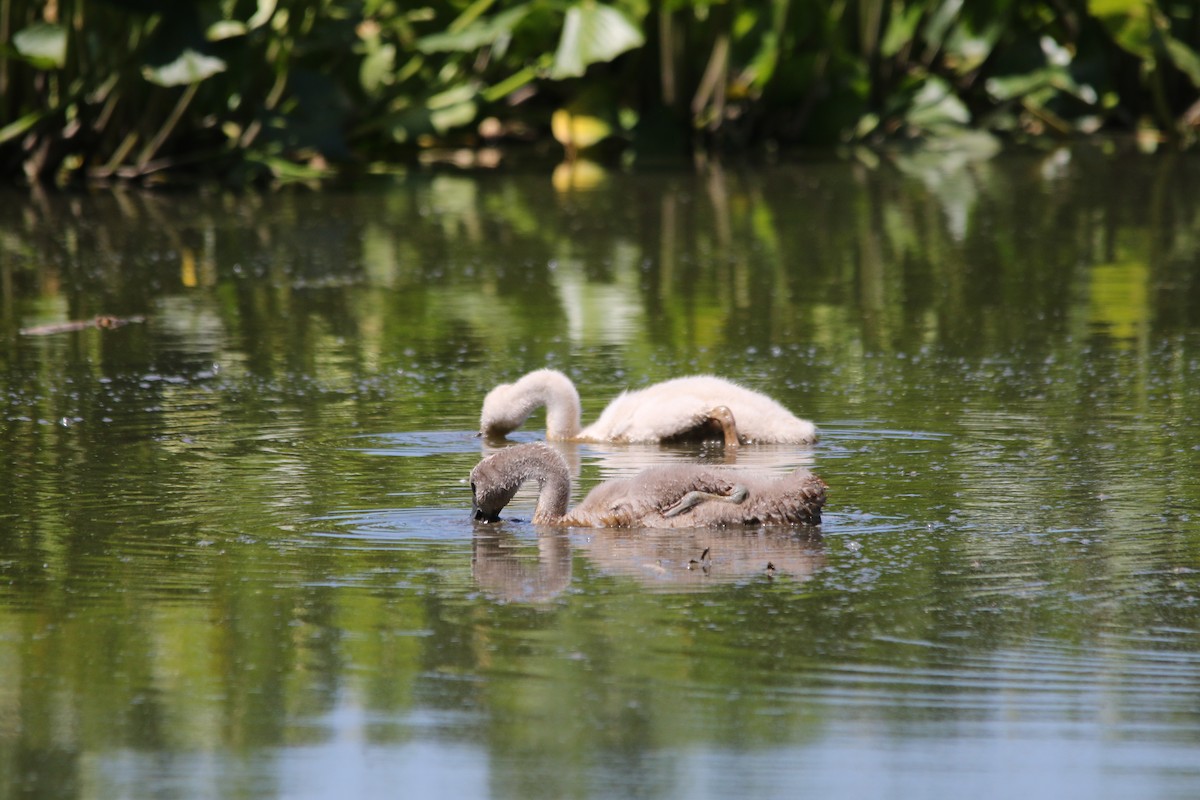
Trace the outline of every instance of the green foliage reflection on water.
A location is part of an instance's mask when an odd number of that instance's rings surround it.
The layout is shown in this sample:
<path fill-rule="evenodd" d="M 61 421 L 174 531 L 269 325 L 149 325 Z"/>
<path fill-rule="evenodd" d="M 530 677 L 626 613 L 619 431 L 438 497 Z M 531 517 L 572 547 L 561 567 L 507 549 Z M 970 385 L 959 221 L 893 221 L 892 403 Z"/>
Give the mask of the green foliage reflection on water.
<path fill-rule="evenodd" d="M 833 747 L 861 721 L 897 747 L 909 736 L 997 739 L 989 723 L 1002 715 L 1030 742 L 1039 723 L 1098 748 L 1158 725 L 1161 759 L 1128 772 L 1153 788 L 1169 741 L 1200 741 L 1197 695 L 1200 435 L 1193 402 L 1200 388 L 1197 161 L 1110 161 L 1079 152 L 963 163 L 791 164 L 766 172 L 612 176 L 593 192 L 558 192 L 540 176 L 430 177 L 330 194 L 40 197 L 0 204 L 0 485 L 0 664 L 0 772 L 4 793 L 86 795 L 130 781 L 181 780 L 248 794 L 288 793 L 270 752 L 329 747 L 348 732 L 392 753 L 421 741 L 464 743 L 485 753 L 496 794 L 617 793 L 636 777 L 655 794 L 671 794 L 679 777 L 629 756 L 706 747 L 722 753 Z M 606 538 L 540 538 L 519 523 L 483 538 L 467 521 L 465 475 L 481 454 L 473 433 L 480 400 L 490 386 L 547 363 L 567 370 L 582 388 L 588 418 L 619 388 L 708 369 L 769 391 L 824 428 L 825 439 L 803 455 L 833 486 L 823 536 L 799 543 L 812 570 L 683 586 L 627 568 Z M 646 460 L 692 454 L 583 449 L 581 483 Z M 540 596 L 507 597 L 487 581 L 515 565 L 552 583 Z M 38 334 L 36 327 L 99 315 L 146 316 L 120 328 Z M 199 752 L 244 768 L 204 778 L 180 754 Z M 136 765 L 127 751 L 161 754 L 160 772 Z"/>

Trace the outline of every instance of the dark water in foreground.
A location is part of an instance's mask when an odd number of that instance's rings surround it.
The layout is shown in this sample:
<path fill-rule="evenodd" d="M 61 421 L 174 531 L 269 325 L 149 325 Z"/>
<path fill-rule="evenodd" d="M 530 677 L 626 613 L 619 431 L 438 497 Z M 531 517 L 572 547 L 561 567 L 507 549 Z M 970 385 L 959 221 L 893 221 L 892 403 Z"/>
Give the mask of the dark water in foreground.
<path fill-rule="evenodd" d="M 609 175 L 590 189 L 556 193 L 547 176 L 413 177 L 350 192 L 180 195 L 0 198 L 0 732 L 0 797 L 468 797 L 1195 797 L 1200 791 L 1200 235 L 1200 160 L 1062 153 L 971 161 L 914 158 L 872 166 L 814 162 L 749 173 Z M 737 466 L 812 467 L 832 486 L 820 529 L 662 534 L 537 531 L 525 521 L 474 527 L 465 477 L 484 451 L 473 435 L 485 391 L 541 365 L 563 368 L 579 385 L 589 421 L 618 390 L 693 372 L 716 372 L 770 393 L 823 428 L 816 446 L 745 448 Z M 720 448 L 568 447 L 582 486 L 664 460 L 726 460 Z M 122 327 L 52 332 L 43 326 L 102 315 L 145 317 Z M 707 572 L 687 565 L 705 547 L 713 554 Z M 513 438 L 540 438 L 539 418 Z M 528 495 L 511 513 L 528 520 Z"/>

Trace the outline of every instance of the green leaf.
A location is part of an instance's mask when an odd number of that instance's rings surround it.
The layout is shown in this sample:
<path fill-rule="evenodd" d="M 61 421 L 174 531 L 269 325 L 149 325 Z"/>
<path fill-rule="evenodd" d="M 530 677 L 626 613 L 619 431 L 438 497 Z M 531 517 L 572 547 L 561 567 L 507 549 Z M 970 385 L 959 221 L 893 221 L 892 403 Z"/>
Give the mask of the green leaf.
<path fill-rule="evenodd" d="M 977 32 L 964 20 L 949 33 L 944 45 L 945 51 L 944 60 L 961 76 L 978 69 L 991 54 L 1005 29 L 1003 25 L 993 22 Z"/>
<path fill-rule="evenodd" d="M 258 0 L 257 10 L 246 23 L 247 27 L 252 30 L 262 26 L 270 19 L 276 8 L 277 0 Z"/>
<path fill-rule="evenodd" d="M 1088 0 L 1088 12 L 1102 23 L 1117 44 L 1124 50 L 1144 59 L 1153 57 L 1153 44 L 1151 35 L 1153 27 L 1150 3 L 1146 0 Z"/>
<path fill-rule="evenodd" d="M 234 19 L 222 19 L 209 26 L 205 33 L 206 39 L 210 41 L 219 41 L 245 35 L 264 24 L 270 19 L 276 8 L 277 0 L 258 0 L 257 9 L 250 19 L 244 22 Z"/>
<path fill-rule="evenodd" d="M 1164 37 L 1166 50 L 1171 61 L 1180 71 L 1187 75 L 1194 87 L 1200 88 L 1200 55 L 1178 39 L 1168 35 Z"/>
<path fill-rule="evenodd" d="M 1029 73 L 992 77 L 987 79 L 985 87 L 989 95 L 999 102 L 1003 102 L 1015 99 L 1031 93 L 1047 86 L 1050 82 L 1050 76 L 1047 70 L 1040 69 Z"/>
<path fill-rule="evenodd" d="M 953 94 L 949 85 L 942 78 L 930 77 L 924 83 L 914 98 L 912 105 L 904 120 L 909 124 L 925 128 L 951 124 L 966 125 L 970 120 L 970 113 L 961 100 Z"/>
<path fill-rule="evenodd" d="M 515 28 L 531 10 L 529 5 L 521 5 L 486 19 L 479 19 L 460 30 L 424 36 L 414 44 L 418 50 L 425 53 L 444 52 L 471 52 L 493 44 L 503 37 L 510 36 Z"/>
<path fill-rule="evenodd" d="M 467 102 L 437 109 L 430 109 L 429 118 L 431 124 L 437 132 L 444 133 L 451 129 L 468 125 L 476 118 L 478 109 L 474 102 Z"/>
<path fill-rule="evenodd" d="M 425 105 L 428 110 L 429 122 L 435 131 L 442 133 L 454 128 L 469 124 L 477 117 L 478 108 L 476 102 L 477 93 L 473 86 L 463 84 L 428 98 Z"/>
<path fill-rule="evenodd" d="M 395 65 L 396 47 L 391 44 L 386 44 L 374 48 L 364 57 L 360 69 L 360 81 L 363 88 L 367 93 L 374 95 L 393 80 L 395 72 Z"/>
<path fill-rule="evenodd" d="M 35 111 L 24 116 L 16 120 L 0 129 L 0 145 L 21 135 L 46 116 L 46 112 L 42 111 Z"/>
<path fill-rule="evenodd" d="M 12 38 L 12 43 L 20 55 L 36 66 L 61 68 L 65 65 L 67 46 L 67 32 L 65 26 L 46 23 L 38 23 L 15 33 Z"/>
<path fill-rule="evenodd" d="M 590 64 L 610 61 L 622 53 L 641 46 L 645 41 L 641 31 L 619 11 L 611 7 L 584 0 L 571 6 L 567 12 L 551 72 L 551 78 L 558 79 L 582 76 Z"/>
<path fill-rule="evenodd" d="M 477 93 L 475 89 L 469 84 L 461 84 L 429 97 L 425 105 L 430 109 L 441 109 L 473 101 Z"/>
<path fill-rule="evenodd" d="M 965 0 L 943 0 L 939 7 L 930 15 L 923 29 L 923 38 L 928 46 L 936 48 L 942 47 L 947 33 L 962 9 Z"/>
<path fill-rule="evenodd" d="M 912 41 L 915 32 L 924 10 L 922 4 L 913 4 L 892 14 L 880 45 L 880 51 L 883 56 L 889 58 L 894 56 L 907 44 Z"/>
<path fill-rule="evenodd" d="M 156 67 L 143 67 L 143 76 L 150 82 L 166 87 L 197 83 L 227 69 L 224 60 L 202 54 L 187 48 L 175 61 Z"/>
<path fill-rule="evenodd" d="M 220 20 L 209 26 L 205 33 L 205 38 L 209 41 L 219 41 L 244 35 L 249 31 L 245 24 L 236 20 Z"/>

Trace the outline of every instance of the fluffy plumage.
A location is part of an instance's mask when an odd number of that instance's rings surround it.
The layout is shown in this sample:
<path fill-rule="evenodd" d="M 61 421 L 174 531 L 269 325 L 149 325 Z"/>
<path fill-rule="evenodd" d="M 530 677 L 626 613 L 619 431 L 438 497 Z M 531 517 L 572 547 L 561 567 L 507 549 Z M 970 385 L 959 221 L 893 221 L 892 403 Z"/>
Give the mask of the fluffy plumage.
<path fill-rule="evenodd" d="M 716 376 L 695 376 L 673 379 L 638 390 L 624 392 L 612 401 L 593 424 L 581 429 L 581 408 L 579 394 L 569 378 L 557 370 L 543 369 L 529 373 L 514 383 L 496 386 L 484 399 L 480 428 L 483 436 L 502 437 L 521 426 L 537 408 L 546 407 L 546 439 L 557 441 L 648 443 L 724 436 L 727 444 L 748 443 L 812 443 L 818 436 L 815 424 L 797 417 L 772 398 Z"/>
<path fill-rule="evenodd" d="M 688 464 L 669 464 L 652 467 L 630 478 L 607 481 L 594 488 L 581 503 L 569 511 L 570 481 L 567 463 L 557 451 L 542 442 L 511 446 L 482 460 L 471 472 L 474 519 L 493 522 L 525 481 L 536 481 L 540 491 L 532 522 L 536 524 L 572 527 L 616 528 L 679 528 L 766 525 L 819 524 L 827 486 L 820 478 L 803 468 L 781 476 L 748 470 Z"/>

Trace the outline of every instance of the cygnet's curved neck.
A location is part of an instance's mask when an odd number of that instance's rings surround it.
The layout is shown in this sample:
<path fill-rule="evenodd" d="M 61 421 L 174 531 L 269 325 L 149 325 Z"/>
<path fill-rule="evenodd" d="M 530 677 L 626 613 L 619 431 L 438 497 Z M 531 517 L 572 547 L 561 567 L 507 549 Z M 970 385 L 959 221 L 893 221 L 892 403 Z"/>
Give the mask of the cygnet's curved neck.
<path fill-rule="evenodd" d="M 566 515 L 570 492 L 570 481 L 568 472 L 555 469 L 545 471 L 539 479 L 539 494 L 532 521 L 536 524 L 556 524 Z"/>
<path fill-rule="evenodd" d="M 498 498 L 498 503 L 494 501 L 488 510 L 495 513 L 515 495 L 520 486 L 530 480 L 536 481 L 539 488 L 538 498 L 532 521 L 536 524 L 556 524 L 565 516 L 570 496 L 570 480 L 568 466 L 561 455 L 545 444 L 510 447 L 489 457 L 473 471 L 472 482 L 478 484 L 477 490 L 490 497 Z"/>
<path fill-rule="evenodd" d="M 557 370 L 543 369 L 529 373 L 511 385 L 498 387 L 485 398 L 483 414 L 483 432 L 505 434 L 521 425 L 538 407 L 546 406 L 546 437 L 550 440 L 570 440 L 580 432 L 581 405 L 578 392 L 568 377 Z"/>

